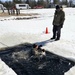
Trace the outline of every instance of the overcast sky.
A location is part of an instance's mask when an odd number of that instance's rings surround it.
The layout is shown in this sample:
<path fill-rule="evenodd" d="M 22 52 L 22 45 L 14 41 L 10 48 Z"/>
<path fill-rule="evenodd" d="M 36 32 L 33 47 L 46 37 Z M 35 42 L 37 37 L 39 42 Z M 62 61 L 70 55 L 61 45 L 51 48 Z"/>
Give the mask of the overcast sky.
<path fill-rule="evenodd" d="M 13 1 L 11 0 L 0 0 L 4 2 L 5 1 Z"/>
<path fill-rule="evenodd" d="M 3 1 L 13 1 L 11 0 L 0 0 Z M 71 0 L 74 1 L 75 3 L 75 0 Z M 36 0 L 36 1 L 37 1 L 38 0 Z M 68 0 L 68 1 L 69 1 L 70 0 Z"/>

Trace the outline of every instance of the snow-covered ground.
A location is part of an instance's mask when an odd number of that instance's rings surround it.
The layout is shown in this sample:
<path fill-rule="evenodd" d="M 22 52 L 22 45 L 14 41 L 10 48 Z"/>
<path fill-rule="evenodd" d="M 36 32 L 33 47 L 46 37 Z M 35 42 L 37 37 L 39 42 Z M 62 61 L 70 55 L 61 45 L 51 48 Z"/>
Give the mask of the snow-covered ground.
<path fill-rule="evenodd" d="M 2 61 L 0 58 L 0 75 L 18 75 L 10 68 L 3 62 Z"/>
<path fill-rule="evenodd" d="M 50 39 L 52 36 L 52 25 L 53 17 L 55 9 L 34 9 L 24 10 L 20 12 L 28 14 L 31 13 L 37 13 L 40 15 L 34 15 L 31 17 L 38 17 L 33 19 L 17 20 L 12 20 L 16 18 L 16 16 L 8 17 L 0 17 L 0 48 L 10 46 L 14 46 L 14 45 L 27 42 L 32 43 L 42 44 L 43 45 L 42 49 L 43 48 L 49 51 L 62 56 L 70 59 L 74 61 L 75 61 L 75 24 L 74 26 L 75 22 L 75 8 L 64 8 L 65 14 L 65 20 L 64 25 L 62 29 L 61 35 L 61 39 L 59 41 L 51 42 L 50 43 Z M 73 67 L 69 72 L 64 75 L 66 75 L 74 75 L 75 71 L 74 72 L 75 68 Z M 49 33 L 47 34 L 45 34 L 46 26 L 48 29 Z M 18 18 L 22 17 L 26 17 L 24 16 L 18 16 Z M 72 74 L 71 73 L 72 71 Z"/>

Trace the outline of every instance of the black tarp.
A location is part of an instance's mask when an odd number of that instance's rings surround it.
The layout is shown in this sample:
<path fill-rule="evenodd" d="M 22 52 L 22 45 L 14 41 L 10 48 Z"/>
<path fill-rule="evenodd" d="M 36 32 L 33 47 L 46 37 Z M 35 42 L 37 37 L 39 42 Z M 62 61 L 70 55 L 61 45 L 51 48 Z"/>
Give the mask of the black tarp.
<path fill-rule="evenodd" d="M 5 48 L 1 49 L 0 54 L 0 58 L 10 67 L 18 74 L 16 75 L 65 75 L 63 74 L 69 70 L 69 69 L 75 65 L 75 63 L 74 62 L 63 57 L 57 55 L 50 52 L 46 51 L 46 56 L 40 59 L 41 60 L 37 59 L 40 57 L 36 58 L 35 57 L 30 55 L 30 52 L 32 48 L 32 44 L 28 43 L 24 43 L 26 44 L 23 44 L 12 47 Z"/>

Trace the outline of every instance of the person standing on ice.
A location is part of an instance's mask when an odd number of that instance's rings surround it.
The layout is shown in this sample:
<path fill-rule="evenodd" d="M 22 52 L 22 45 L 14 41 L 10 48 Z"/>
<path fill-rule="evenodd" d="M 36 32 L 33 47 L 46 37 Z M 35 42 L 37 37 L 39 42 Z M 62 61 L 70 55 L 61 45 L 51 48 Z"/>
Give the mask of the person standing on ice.
<path fill-rule="evenodd" d="M 60 40 L 61 32 L 61 28 L 63 28 L 63 24 L 65 19 L 65 13 L 58 4 L 56 7 L 56 9 L 54 14 L 53 25 L 53 38 L 52 36 L 51 40 L 54 39 L 56 40 L 54 41 Z"/>

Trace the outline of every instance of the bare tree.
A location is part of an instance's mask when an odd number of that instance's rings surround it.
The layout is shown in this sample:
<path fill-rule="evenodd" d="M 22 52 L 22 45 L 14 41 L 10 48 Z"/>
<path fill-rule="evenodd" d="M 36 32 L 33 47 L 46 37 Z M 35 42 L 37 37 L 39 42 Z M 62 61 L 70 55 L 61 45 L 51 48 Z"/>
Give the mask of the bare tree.
<path fill-rule="evenodd" d="M 60 2 L 60 0 L 53 0 L 53 4 L 59 4 Z"/>
<path fill-rule="evenodd" d="M 22 0 L 13 0 L 14 3 L 22 3 Z"/>
<path fill-rule="evenodd" d="M 73 1 L 71 0 L 69 0 L 69 4 L 71 8 L 73 5 Z"/>
<path fill-rule="evenodd" d="M 68 0 L 63 0 L 62 3 L 62 4 L 67 5 L 68 5 Z"/>

